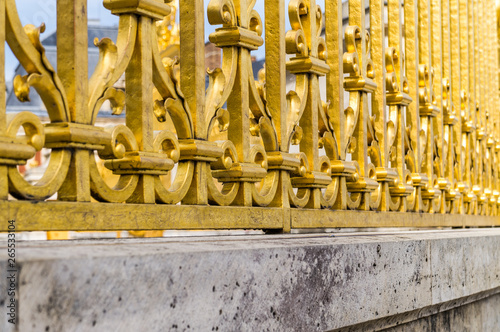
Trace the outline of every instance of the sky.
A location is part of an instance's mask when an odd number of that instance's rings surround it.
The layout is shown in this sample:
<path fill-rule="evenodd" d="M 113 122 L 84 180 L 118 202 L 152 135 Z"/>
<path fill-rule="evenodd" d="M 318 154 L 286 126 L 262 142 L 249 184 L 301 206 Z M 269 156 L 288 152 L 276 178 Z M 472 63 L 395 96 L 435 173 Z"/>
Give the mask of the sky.
<path fill-rule="evenodd" d="M 56 30 L 56 0 L 16 0 L 18 12 L 23 25 L 30 24 L 38 26 L 43 22 L 46 26 L 46 32 L 40 37 L 48 36 Z M 107 26 L 118 26 L 118 17 L 113 15 L 106 9 L 102 6 L 102 0 L 88 0 L 88 16 L 89 20 L 100 20 L 100 25 Z M 13 77 L 14 71 L 18 64 L 18 62 L 7 46 L 6 49 L 6 80 L 11 81 Z M 258 0 L 254 8 L 259 12 L 264 22 L 264 0 Z M 215 30 L 216 27 L 210 25 L 205 18 L 205 39 L 208 40 L 208 35 Z M 264 45 L 259 50 L 252 52 L 259 59 L 264 57 Z M 317 2 L 324 9 L 324 0 L 318 0 Z M 287 18 L 286 29 L 291 29 Z M 209 0 L 205 0 L 205 9 L 208 4 Z"/>

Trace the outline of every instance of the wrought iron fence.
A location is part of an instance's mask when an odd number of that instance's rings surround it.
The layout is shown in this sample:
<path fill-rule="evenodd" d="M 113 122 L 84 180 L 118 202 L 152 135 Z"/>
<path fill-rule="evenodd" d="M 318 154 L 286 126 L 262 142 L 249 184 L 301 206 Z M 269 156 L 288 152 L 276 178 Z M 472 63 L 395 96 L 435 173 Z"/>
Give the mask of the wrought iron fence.
<path fill-rule="evenodd" d="M 15 0 L 4 0 L 0 6 L 0 48 L 6 42 L 28 74 L 14 78 L 13 89 L 19 100 L 25 100 L 33 87 L 44 101 L 50 121 L 45 124 L 31 112 L 5 113 L 5 95 L 0 93 L 0 215 L 5 219 L 17 219 L 18 230 L 74 230 L 251 228 L 285 230 L 310 227 L 444 226 L 500 226 L 499 137 L 499 94 L 497 16 L 494 1 L 474 0 L 392 0 L 348 1 L 348 23 L 344 28 L 342 1 L 325 1 L 325 9 L 318 7 L 315 0 L 264 0 L 265 20 L 253 8 L 257 0 L 210 0 L 206 12 L 203 1 L 179 1 L 179 60 L 161 56 L 155 22 L 169 15 L 173 4 L 166 0 L 104 0 L 102 5 L 120 18 L 116 42 L 106 38 L 95 42 L 101 54 L 95 71 L 88 80 L 86 0 L 57 0 L 57 72 L 47 59 L 39 37 L 44 27 L 21 26 Z M 52 150 L 46 171 L 37 183 L 29 183 L 18 169 L 43 148 Z M 207 71 L 205 67 L 205 17 L 217 28 L 208 39 L 222 50 L 222 67 Z M 105 129 L 94 124 L 104 101 L 110 101 L 115 113 L 125 112 L 125 124 Z M 265 39 L 265 67 L 256 81 L 252 66 L 252 52 L 262 47 Z M 116 184 L 110 185 L 103 178 L 98 159 L 117 176 Z M 0 87 L 5 91 L 4 58 L 0 62 Z M 172 123 L 165 130 L 154 131 L 157 121 Z M 294 77 L 295 87 L 287 92 L 287 72 Z M 114 85 L 125 74 L 125 89 Z M 325 83 L 326 98 L 321 96 L 320 86 Z"/>

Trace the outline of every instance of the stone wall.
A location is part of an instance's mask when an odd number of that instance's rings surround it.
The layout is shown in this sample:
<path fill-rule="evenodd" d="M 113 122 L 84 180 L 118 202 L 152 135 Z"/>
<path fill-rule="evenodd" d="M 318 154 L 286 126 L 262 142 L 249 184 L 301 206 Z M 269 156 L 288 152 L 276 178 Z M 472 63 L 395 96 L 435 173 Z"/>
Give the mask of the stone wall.
<path fill-rule="evenodd" d="M 452 330 L 492 331 L 500 330 L 499 318 L 500 268 L 500 230 L 490 229 L 381 233 L 283 235 L 110 240 L 18 243 L 18 260 L 20 267 L 18 323 L 13 331 L 305 331 L 394 329 L 398 331 L 453 327 Z M 5 242 L 0 250 L 1 262 L 6 260 Z M 0 319 L 0 331 L 7 331 L 6 320 Z M 0 303 L 5 300 L 5 291 L 0 293 Z M 3 263 L 1 280 L 5 279 L 5 265 Z"/>
<path fill-rule="evenodd" d="M 500 331 L 500 294 L 497 294 L 462 306 L 433 315 L 422 318 L 411 322 L 387 329 L 388 332 L 421 331 Z"/>

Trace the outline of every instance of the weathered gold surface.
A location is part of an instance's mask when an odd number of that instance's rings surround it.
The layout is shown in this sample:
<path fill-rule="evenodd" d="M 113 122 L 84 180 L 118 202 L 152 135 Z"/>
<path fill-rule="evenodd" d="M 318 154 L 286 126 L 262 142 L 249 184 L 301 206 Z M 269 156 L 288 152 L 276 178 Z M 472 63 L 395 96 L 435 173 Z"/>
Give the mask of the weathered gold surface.
<path fill-rule="evenodd" d="M 309 209 L 246 207 L 186 206 L 128 204 L 103 204 L 68 202 L 37 202 L 0 202 L 0 217 L 16 219 L 17 231 L 29 231 L 35 229 L 44 229 L 50 231 L 97 231 L 143 230 L 186 229 L 190 230 L 213 229 L 281 229 L 287 222 L 295 228 L 384 227 L 429 227 L 500 226 L 499 218 L 492 216 L 477 216 L 473 218 L 467 215 L 387 212 L 377 212 L 350 210 Z M 8 231 L 7 224 L 0 227 L 0 232 Z M 33 213 L 39 215 L 37 219 L 33 219 Z M 129 217 L 123 218 L 124 213 Z M 69 218 L 73 223 L 68 223 Z"/>
<path fill-rule="evenodd" d="M 4 93 L 0 97 L 0 213 L 4 219 L 16 219 L 19 231 L 210 229 L 258 228 L 288 231 L 292 228 L 350 227 L 432 227 L 499 226 L 500 199 L 499 157 L 500 143 L 498 20 L 493 0 L 348 0 L 348 23 L 345 27 L 342 1 L 325 1 L 324 13 L 314 0 L 264 0 L 264 14 L 254 10 L 256 0 L 209 0 L 206 14 L 202 1 L 126 0 L 105 0 L 102 5 L 120 18 L 116 42 L 108 38 L 93 41 L 101 54 L 96 69 L 88 79 L 87 0 L 58 0 L 57 72 L 49 62 L 39 38 L 45 27 L 21 26 L 15 0 L 5 0 L 0 9 L 0 87 L 5 90 L 4 39 L 28 74 L 13 79 L 13 90 L 19 101 L 27 101 L 32 87 L 45 103 L 50 122 L 46 124 L 29 111 L 6 115 Z M 18 168 L 44 148 L 51 148 L 50 159 L 41 179 L 35 183 L 26 182 Z M 205 69 L 205 16 L 215 29 L 208 39 L 222 50 L 221 68 Z M 125 112 L 126 124 L 103 128 L 94 125 L 102 104 L 109 99 L 114 114 Z M 252 53 L 265 43 L 265 67 L 258 74 L 253 72 Z M 113 186 L 101 175 L 101 164 L 117 179 Z M 116 84 L 125 73 L 125 89 Z M 55 193 L 61 202 L 45 201 Z M 287 88 L 287 70 L 294 83 Z"/>

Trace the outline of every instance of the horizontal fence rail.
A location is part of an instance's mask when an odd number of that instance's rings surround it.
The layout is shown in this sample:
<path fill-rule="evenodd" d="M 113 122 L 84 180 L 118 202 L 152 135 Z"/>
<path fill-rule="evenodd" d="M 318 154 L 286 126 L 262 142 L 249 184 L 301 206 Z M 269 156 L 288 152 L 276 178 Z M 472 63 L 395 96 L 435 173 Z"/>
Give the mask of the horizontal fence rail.
<path fill-rule="evenodd" d="M 15 0 L 4 0 L 0 9 L 0 49 L 7 43 L 27 74 L 14 77 L 13 90 L 19 101 L 28 101 L 31 88 L 37 91 L 47 109 L 48 123 L 29 111 L 6 113 L 5 93 L 0 95 L 0 215 L 6 219 L 16 219 L 18 230 L 219 229 L 269 229 L 400 226 L 415 227 L 500 225 L 500 195 L 499 166 L 500 141 L 498 25 L 495 1 L 486 0 L 372 0 L 326 1 L 323 9 L 313 0 L 264 0 L 264 14 L 254 10 L 256 0 L 210 0 L 206 8 L 203 1 L 181 0 L 179 5 L 167 0 L 103 0 L 103 7 L 119 17 L 118 36 L 94 41 L 100 56 L 94 72 L 89 75 L 87 20 L 87 0 L 57 0 L 57 69 L 50 63 L 40 40 L 44 27 L 22 26 Z M 25 179 L 19 169 L 41 149 L 51 149 L 45 173 L 34 183 Z M 216 28 L 208 39 L 222 54 L 221 68 L 205 69 L 205 19 Z M 124 123 L 105 128 L 95 124 L 104 101 L 110 101 L 114 114 L 126 113 Z M 252 52 L 265 47 L 265 67 L 256 75 L 252 65 Z M 6 91 L 4 49 L 0 50 L 0 88 Z M 162 51 L 172 43 L 177 43 L 177 58 Z M 104 179 L 103 170 L 114 174 L 114 184 Z M 170 34 L 158 43 L 159 29 Z M 123 89 L 116 86 L 123 74 L 126 80 Z M 179 11 L 178 26 L 173 12 Z M 169 124 L 157 130 L 162 122 Z"/>

